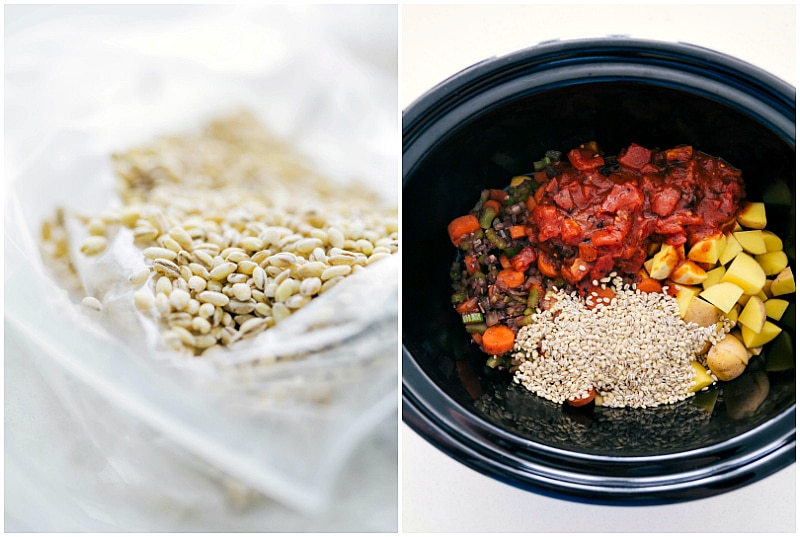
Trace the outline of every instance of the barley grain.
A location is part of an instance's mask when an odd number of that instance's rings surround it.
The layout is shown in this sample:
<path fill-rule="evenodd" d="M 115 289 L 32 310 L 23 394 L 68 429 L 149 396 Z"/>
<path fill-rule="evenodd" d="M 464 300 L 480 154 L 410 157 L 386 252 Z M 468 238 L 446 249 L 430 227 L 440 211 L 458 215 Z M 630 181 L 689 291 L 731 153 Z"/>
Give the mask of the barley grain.
<path fill-rule="evenodd" d="M 93 310 L 98 311 L 102 311 L 103 307 L 101 303 L 97 298 L 91 296 L 87 296 L 82 299 L 82 304 L 87 307 Z"/>
<path fill-rule="evenodd" d="M 81 253 L 87 256 L 91 256 L 98 255 L 106 249 L 108 245 L 108 239 L 104 236 L 88 236 L 83 242 L 80 248 Z"/>

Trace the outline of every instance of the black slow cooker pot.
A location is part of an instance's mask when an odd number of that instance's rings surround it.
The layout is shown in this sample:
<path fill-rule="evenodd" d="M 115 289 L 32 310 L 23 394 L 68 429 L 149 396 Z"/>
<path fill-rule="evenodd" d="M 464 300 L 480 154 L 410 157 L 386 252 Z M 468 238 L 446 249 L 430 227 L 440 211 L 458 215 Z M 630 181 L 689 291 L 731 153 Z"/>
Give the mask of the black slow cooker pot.
<path fill-rule="evenodd" d="M 618 504 L 651 504 L 689 500 L 732 490 L 771 474 L 795 461 L 794 295 L 781 323 L 786 335 L 766 347 L 737 380 L 716 386 L 681 403 L 645 409 L 571 408 L 540 399 L 484 365 L 486 358 L 470 341 L 449 302 L 451 289 L 448 272 L 455 255 L 446 233 L 447 222 L 471 209 L 483 188 L 503 188 L 512 176 L 531 171 L 532 163 L 550 149 L 565 151 L 591 139 L 613 153 L 634 142 L 654 149 L 686 144 L 726 160 L 743 171 L 748 199 L 768 202 L 769 229 L 779 234 L 795 267 L 795 89 L 772 75 L 736 59 L 696 46 L 619 38 L 547 43 L 478 64 L 443 82 L 407 108 L 403 115 L 403 228 L 402 315 L 403 419 L 410 427 L 453 458 L 486 475 L 531 491 L 581 501 Z"/>

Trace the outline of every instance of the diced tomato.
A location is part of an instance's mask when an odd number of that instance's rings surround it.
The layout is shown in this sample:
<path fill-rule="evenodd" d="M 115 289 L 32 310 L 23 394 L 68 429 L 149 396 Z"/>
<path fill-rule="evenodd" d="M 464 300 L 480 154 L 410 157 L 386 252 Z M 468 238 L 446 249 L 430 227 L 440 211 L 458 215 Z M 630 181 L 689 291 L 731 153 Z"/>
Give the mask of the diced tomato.
<path fill-rule="evenodd" d="M 611 246 L 618 246 L 622 244 L 623 238 L 622 234 L 618 228 L 611 226 L 593 232 L 591 238 L 592 245 L 596 247 Z"/>
<path fill-rule="evenodd" d="M 568 267 L 566 265 L 562 265 L 561 272 L 565 279 L 573 283 L 579 282 L 587 276 L 592 268 L 592 264 L 577 257 Z"/>
<path fill-rule="evenodd" d="M 508 193 L 504 190 L 500 189 L 490 189 L 489 199 L 502 203 L 506 201 L 509 197 Z"/>
<path fill-rule="evenodd" d="M 585 243 L 578 244 L 579 257 L 584 260 L 588 262 L 594 262 L 597 258 L 597 249 L 590 245 Z"/>
<path fill-rule="evenodd" d="M 511 259 L 511 265 L 516 271 L 525 272 L 532 263 L 536 261 L 536 252 L 532 246 L 527 245 Z"/>
<path fill-rule="evenodd" d="M 569 161 L 577 170 L 582 171 L 590 170 L 601 167 L 604 163 L 603 157 L 590 149 L 584 149 L 578 148 L 570 151 L 567 156 Z"/>
<path fill-rule="evenodd" d="M 615 213 L 624 210 L 628 212 L 637 212 L 644 202 L 644 194 L 636 185 L 630 182 L 620 184 L 615 184 L 604 200 L 601 206 L 601 210 L 612 213 Z"/>
<path fill-rule="evenodd" d="M 631 144 L 619 158 L 618 161 L 623 166 L 637 170 L 639 170 L 645 165 L 649 163 L 651 158 L 651 151 L 648 149 L 637 144 Z"/>
<path fill-rule="evenodd" d="M 667 186 L 651 193 L 650 200 L 651 210 L 656 214 L 662 217 L 665 217 L 672 213 L 681 197 L 681 192 L 675 188 Z"/>

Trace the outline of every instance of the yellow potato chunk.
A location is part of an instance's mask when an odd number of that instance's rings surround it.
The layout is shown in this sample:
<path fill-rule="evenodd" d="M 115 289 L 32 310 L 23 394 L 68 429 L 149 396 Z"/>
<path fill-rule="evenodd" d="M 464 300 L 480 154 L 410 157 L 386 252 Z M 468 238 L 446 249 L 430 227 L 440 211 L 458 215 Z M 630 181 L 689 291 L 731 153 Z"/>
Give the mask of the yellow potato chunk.
<path fill-rule="evenodd" d="M 707 274 L 705 270 L 692 261 L 688 260 L 683 260 L 678 263 L 669 276 L 671 280 L 677 283 L 687 285 L 695 285 L 700 284 L 707 278 Z"/>
<path fill-rule="evenodd" d="M 653 257 L 650 271 L 650 277 L 659 280 L 663 280 L 669 277 L 672 271 L 678 263 L 680 257 L 679 253 L 675 247 L 667 244 L 662 244 L 661 249 Z"/>
<path fill-rule="evenodd" d="M 699 293 L 699 296 L 718 308 L 724 313 L 730 312 L 744 292 L 738 285 L 730 282 L 720 282 Z"/>
<path fill-rule="evenodd" d="M 694 378 L 692 387 L 690 388 L 690 392 L 696 392 L 714 383 L 714 380 L 703 365 L 696 361 L 692 361 L 692 366 L 694 373 Z"/>
<path fill-rule="evenodd" d="M 720 282 L 727 269 L 723 266 L 718 266 L 706 272 L 707 277 L 702 283 L 702 287 L 705 289 Z"/>
<path fill-rule="evenodd" d="M 766 321 L 761 331 L 760 332 L 756 332 L 744 325 L 741 326 L 741 333 L 744 344 L 747 348 L 754 348 L 762 346 L 776 337 L 781 332 L 781 328 L 769 321 Z"/>
<path fill-rule="evenodd" d="M 720 310 L 713 305 L 697 296 L 692 296 L 685 313 L 682 319 L 687 323 L 694 323 L 702 327 L 710 326 L 715 324 L 719 321 L 721 314 Z"/>
<path fill-rule="evenodd" d="M 737 219 L 738 223 L 747 228 L 754 229 L 765 229 L 767 222 L 765 204 L 762 202 L 746 202 L 744 207 Z"/>
<path fill-rule="evenodd" d="M 766 275 L 770 276 L 778 274 L 785 268 L 788 266 L 788 258 L 785 252 L 781 251 L 775 251 L 755 256 L 757 262 L 762 266 Z"/>
<path fill-rule="evenodd" d="M 735 258 L 743 249 L 741 245 L 732 233 L 728 233 L 726 236 L 726 246 L 719 258 L 719 264 L 725 265 Z"/>
<path fill-rule="evenodd" d="M 654 259 L 650 258 L 645 261 L 644 261 L 643 265 L 644 269 L 648 272 L 649 277 L 652 272 L 652 268 L 653 260 Z"/>
<path fill-rule="evenodd" d="M 791 267 L 786 267 L 774 279 L 770 288 L 771 296 L 777 296 L 796 292 L 795 283 Z"/>
<path fill-rule="evenodd" d="M 780 320 L 783 315 L 788 307 L 789 303 L 787 300 L 773 298 L 765 301 L 764 304 L 767 317 L 776 320 Z"/>
<path fill-rule="evenodd" d="M 697 287 L 669 282 L 669 286 L 674 290 L 676 300 L 678 304 L 680 317 L 684 318 L 692 299 L 699 294 L 701 288 Z"/>
<path fill-rule="evenodd" d="M 704 238 L 696 242 L 690 249 L 687 255 L 687 259 L 701 263 L 715 264 L 719 259 L 719 257 L 725 249 L 727 241 L 725 235 L 718 233 L 712 236 Z"/>
<path fill-rule="evenodd" d="M 760 264 L 752 257 L 743 252 L 741 252 L 733 259 L 721 281 L 733 283 L 740 287 L 745 294 L 752 295 L 757 294 L 762 288 L 765 283 L 766 275 Z"/>
<path fill-rule="evenodd" d="M 763 238 L 762 232 L 759 230 L 751 230 L 747 231 L 734 232 L 733 235 L 745 251 L 751 254 L 756 255 L 764 254 L 767 252 L 766 245 Z"/>
<path fill-rule="evenodd" d="M 727 334 L 724 338 L 712 346 L 707 355 L 707 366 L 711 371 L 719 380 L 726 381 L 732 380 L 742 374 L 749 360 L 749 355 L 744 345 L 732 334 Z"/>
<path fill-rule="evenodd" d="M 783 250 L 783 246 L 782 239 L 775 234 L 769 231 L 762 230 L 762 236 L 768 253 Z"/>
<path fill-rule="evenodd" d="M 739 311 L 740 313 L 740 307 L 738 306 L 734 306 L 728 313 L 724 313 L 725 316 L 730 320 L 735 323 L 738 321 Z"/>
<path fill-rule="evenodd" d="M 767 316 L 764 302 L 757 296 L 751 296 L 739 315 L 738 322 L 740 325 L 745 326 L 757 333 L 763 329 Z"/>

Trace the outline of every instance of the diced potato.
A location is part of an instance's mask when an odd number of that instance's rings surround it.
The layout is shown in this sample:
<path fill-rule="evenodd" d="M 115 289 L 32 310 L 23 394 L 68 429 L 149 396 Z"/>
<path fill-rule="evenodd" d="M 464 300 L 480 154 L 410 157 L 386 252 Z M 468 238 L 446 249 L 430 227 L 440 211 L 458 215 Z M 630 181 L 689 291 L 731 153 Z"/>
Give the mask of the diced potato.
<path fill-rule="evenodd" d="M 707 277 L 702 283 L 702 287 L 705 289 L 720 282 L 727 269 L 723 266 L 718 266 L 706 272 Z"/>
<path fill-rule="evenodd" d="M 725 235 L 719 233 L 712 236 L 704 238 L 696 242 L 690 249 L 687 255 L 688 259 L 696 262 L 714 264 L 719 260 L 719 257 L 725 249 L 727 241 Z"/>
<path fill-rule="evenodd" d="M 729 266 L 724 276 L 722 277 L 721 282 L 728 282 L 733 283 L 740 287 L 745 294 L 753 295 L 758 293 L 762 288 L 765 283 L 766 277 L 764 271 L 757 261 L 752 257 L 741 251 L 734 259 Z"/>
<path fill-rule="evenodd" d="M 769 276 L 779 274 L 782 270 L 788 266 L 788 258 L 785 252 L 781 251 L 775 251 L 755 256 L 757 262 L 761 265 L 764 270 L 765 274 Z"/>
<path fill-rule="evenodd" d="M 739 376 L 745 369 L 750 357 L 744 345 L 733 334 L 727 334 L 724 338 L 712 346 L 707 355 L 707 364 L 712 373 L 720 380 L 727 381 L 731 380 Z"/>
<path fill-rule="evenodd" d="M 785 267 L 775 278 L 770 288 L 771 296 L 777 296 L 796 292 L 795 283 L 791 267 Z"/>
<path fill-rule="evenodd" d="M 735 258 L 743 249 L 732 233 L 728 233 L 726 236 L 726 246 L 722 254 L 720 254 L 719 261 L 720 264 L 725 265 Z"/>
<path fill-rule="evenodd" d="M 744 207 L 737 219 L 738 223 L 747 228 L 754 229 L 765 229 L 767 222 L 765 204 L 762 202 L 750 202 L 746 202 Z"/>
<path fill-rule="evenodd" d="M 699 293 L 699 296 L 717 307 L 724 313 L 728 313 L 733 307 L 742 295 L 744 291 L 737 285 L 730 282 L 721 282 L 706 289 Z"/>
<path fill-rule="evenodd" d="M 668 282 L 671 292 L 675 297 L 679 307 L 679 313 L 682 319 L 684 318 L 692 299 L 699 294 L 701 288 L 676 283 L 674 282 Z"/>
<path fill-rule="evenodd" d="M 781 328 L 769 321 L 766 321 L 761 331 L 760 332 L 756 332 L 743 325 L 741 327 L 741 334 L 745 346 L 749 348 L 753 348 L 762 346 L 776 337 L 781 332 Z"/>
<path fill-rule="evenodd" d="M 664 280 L 669 276 L 677 264 L 681 256 L 675 247 L 667 244 L 662 244 L 661 249 L 654 255 L 650 271 L 650 277 L 659 280 Z"/>
<path fill-rule="evenodd" d="M 771 288 L 772 282 L 773 281 L 768 278 L 767 278 L 763 287 L 762 286 L 762 290 L 767 298 L 772 298 Z"/>
<path fill-rule="evenodd" d="M 734 323 L 738 322 L 739 311 L 740 313 L 740 308 L 737 304 L 737 306 L 732 307 L 730 311 L 728 313 L 724 313 L 725 316 Z"/>
<path fill-rule="evenodd" d="M 678 263 L 669 276 L 671 280 L 679 284 L 692 285 L 697 285 L 702 283 L 707 278 L 707 274 L 705 270 L 692 261 L 688 260 L 683 260 L 678 262 Z"/>
<path fill-rule="evenodd" d="M 782 239 L 772 232 L 766 230 L 762 230 L 762 236 L 768 253 L 783 250 L 783 246 Z"/>
<path fill-rule="evenodd" d="M 734 232 L 733 235 L 745 251 L 751 254 L 756 255 L 765 254 L 767 251 L 761 230 L 750 230 L 746 231 Z"/>
<path fill-rule="evenodd" d="M 696 361 L 692 361 L 692 366 L 694 373 L 694 383 L 690 389 L 690 392 L 696 392 L 714 383 L 714 380 L 703 365 Z"/>
<path fill-rule="evenodd" d="M 738 323 L 743 326 L 745 326 L 758 333 L 762 330 L 766 321 L 766 310 L 764 302 L 757 296 L 751 296 L 738 317 Z"/>
<path fill-rule="evenodd" d="M 718 308 L 697 296 L 692 296 L 685 313 L 682 317 L 686 323 L 694 323 L 702 327 L 706 327 L 716 324 L 719 320 L 722 313 Z"/>
<path fill-rule="evenodd" d="M 784 313 L 788 307 L 789 303 L 787 300 L 773 298 L 765 301 L 764 304 L 767 317 L 776 320 L 780 320 Z"/>
<path fill-rule="evenodd" d="M 651 258 L 650 258 L 645 261 L 644 261 L 643 265 L 644 269 L 648 272 L 648 276 L 651 274 L 652 270 L 653 259 Z"/>

